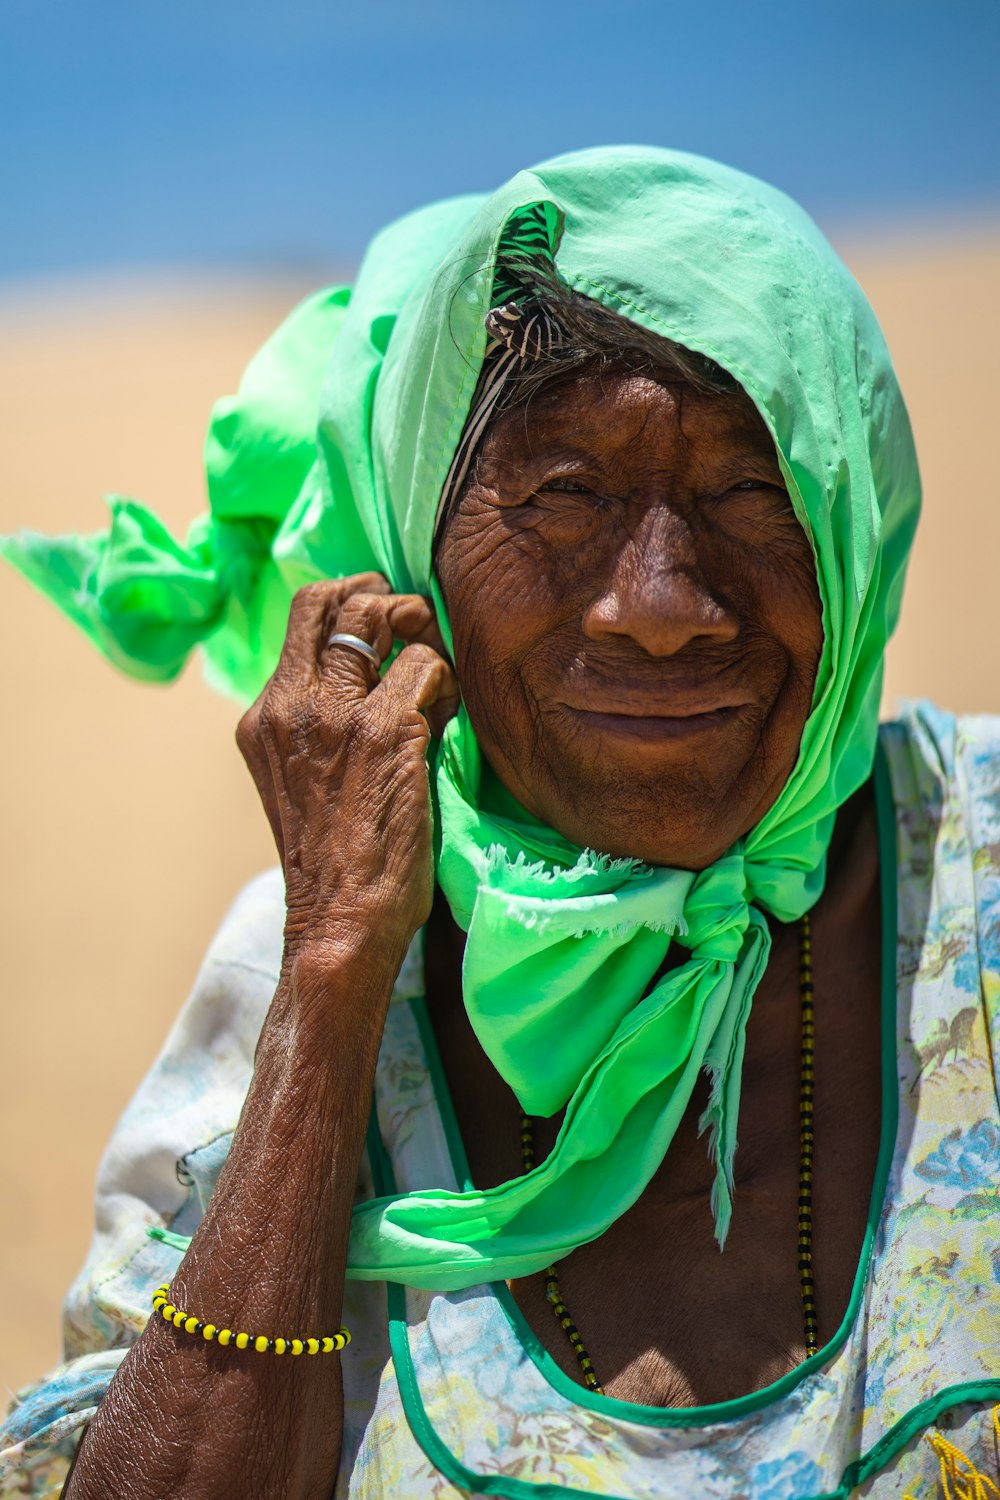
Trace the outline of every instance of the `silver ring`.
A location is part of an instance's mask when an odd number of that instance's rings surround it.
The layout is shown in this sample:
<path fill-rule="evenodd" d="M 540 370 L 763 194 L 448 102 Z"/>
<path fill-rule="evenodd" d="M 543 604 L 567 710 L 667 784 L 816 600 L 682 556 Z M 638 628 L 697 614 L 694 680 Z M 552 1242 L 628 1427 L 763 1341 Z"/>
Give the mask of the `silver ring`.
<path fill-rule="evenodd" d="M 355 635 L 348 633 L 333 633 L 326 642 L 327 648 L 338 645 L 346 647 L 355 651 L 372 663 L 377 670 L 381 670 L 382 661 L 378 652 L 370 643 Z"/>

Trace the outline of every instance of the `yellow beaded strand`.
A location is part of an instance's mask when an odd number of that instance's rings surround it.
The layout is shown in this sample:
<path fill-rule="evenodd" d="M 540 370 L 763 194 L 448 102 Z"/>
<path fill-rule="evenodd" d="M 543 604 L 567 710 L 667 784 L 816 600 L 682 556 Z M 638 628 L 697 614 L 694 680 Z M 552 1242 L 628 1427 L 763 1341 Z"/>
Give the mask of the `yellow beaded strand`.
<path fill-rule="evenodd" d="M 565 1333 L 580 1366 L 584 1382 L 588 1389 L 604 1394 L 602 1387 L 599 1383 L 589 1355 L 561 1294 L 556 1267 L 554 1263 L 545 1269 L 546 1297 L 558 1322 Z M 534 1137 L 532 1120 L 522 1113 L 521 1122 L 521 1137 L 522 1159 L 525 1173 L 534 1167 Z"/>
<path fill-rule="evenodd" d="M 258 1353 L 271 1352 L 280 1355 L 286 1353 L 296 1356 L 303 1354 L 313 1355 L 338 1352 L 351 1342 L 350 1330 L 342 1326 L 335 1335 L 312 1338 L 272 1337 L 239 1332 L 204 1322 L 177 1307 L 170 1301 L 169 1284 L 165 1283 L 158 1288 L 152 1298 L 154 1313 L 159 1312 L 163 1319 L 182 1331 L 220 1345 L 244 1350 L 251 1348 Z"/>

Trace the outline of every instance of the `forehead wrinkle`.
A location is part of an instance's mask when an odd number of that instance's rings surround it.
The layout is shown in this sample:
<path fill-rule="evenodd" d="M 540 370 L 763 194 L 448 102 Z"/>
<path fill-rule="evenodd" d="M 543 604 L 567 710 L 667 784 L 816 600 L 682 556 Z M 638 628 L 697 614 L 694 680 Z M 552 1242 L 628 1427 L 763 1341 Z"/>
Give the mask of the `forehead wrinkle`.
<path fill-rule="evenodd" d="M 719 483 L 720 476 L 754 477 L 765 463 L 769 481 L 783 482 L 773 442 L 761 416 L 745 394 L 709 396 L 679 382 L 662 382 L 643 372 L 600 369 L 534 395 L 524 406 L 498 417 L 495 427 L 488 429 L 475 466 L 484 458 L 498 479 L 518 465 L 570 464 L 599 465 L 626 488 L 639 470 L 644 481 L 685 477 L 695 485 Z M 749 464 L 750 474 L 737 473 Z"/>
<path fill-rule="evenodd" d="M 631 448 L 644 437 L 657 416 L 649 401 L 629 400 L 626 392 L 602 389 L 596 399 L 585 400 L 585 386 L 582 380 L 568 398 L 555 392 L 537 396 L 533 404 L 518 411 L 520 439 L 528 456 L 534 459 L 550 447 L 563 448 L 570 447 L 589 457 L 596 457 L 595 449 L 607 453 Z M 506 446 L 505 439 L 515 436 L 502 417 L 494 429 L 486 434 L 484 449 Z M 654 391 L 666 394 L 665 388 L 648 381 Z M 588 443 L 585 449 L 579 450 L 581 438 Z M 571 435 L 574 443 L 566 445 L 566 435 Z"/>

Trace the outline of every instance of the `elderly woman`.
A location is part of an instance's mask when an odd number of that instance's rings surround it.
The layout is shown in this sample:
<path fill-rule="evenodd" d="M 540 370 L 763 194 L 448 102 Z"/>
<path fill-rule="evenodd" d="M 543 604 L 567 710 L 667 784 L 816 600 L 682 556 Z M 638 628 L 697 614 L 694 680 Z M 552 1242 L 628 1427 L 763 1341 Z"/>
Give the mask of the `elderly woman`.
<path fill-rule="evenodd" d="M 228 918 L 173 1035 L 119 1128 L 101 1173 L 97 1240 L 68 1304 L 67 1364 L 21 1398 L 8 1423 L 6 1494 L 51 1494 L 88 1497 L 549 1496 L 921 1496 L 998 1479 L 991 1408 L 1000 1401 L 1000 1272 L 994 1251 L 1000 1111 L 992 1059 L 1000 1042 L 1000 741 L 996 726 L 924 710 L 877 729 L 884 649 L 896 619 L 920 495 L 910 430 L 883 340 L 863 296 L 807 217 L 773 189 L 696 157 L 631 148 L 571 154 L 516 177 L 493 197 L 443 203 L 391 227 L 371 247 L 354 290 L 323 293 L 298 310 L 252 365 L 238 399 L 217 410 L 208 448 L 211 515 L 181 548 L 137 505 L 117 504 L 109 536 L 50 544 L 26 535 L 5 548 L 123 667 L 167 679 L 202 640 L 214 682 L 254 702 L 237 735 L 277 841 L 282 870 L 251 885 Z"/>

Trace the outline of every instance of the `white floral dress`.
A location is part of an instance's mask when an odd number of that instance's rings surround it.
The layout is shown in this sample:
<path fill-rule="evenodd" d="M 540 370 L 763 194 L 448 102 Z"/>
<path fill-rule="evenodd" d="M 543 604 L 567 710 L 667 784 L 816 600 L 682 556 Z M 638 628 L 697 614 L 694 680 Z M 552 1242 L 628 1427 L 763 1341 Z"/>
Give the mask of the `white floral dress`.
<path fill-rule="evenodd" d="M 536 1341 L 502 1285 L 445 1294 L 349 1283 L 344 1316 L 354 1340 L 343 1356 L 346 1425 L 337 1500 L 452 1500 L 476 1494 L 540 1500 L 575 1492 L 600 1497 L 703 1497 L 708 1500 L 832 1500 L 853 1495 L 930 1500 L 941 1493 L 942 1457 L 959 1477 L 970 1466 L 1000 1485 L 994 1406 L 1000 1405 L 1000 1107 L 995 1060 L 1000 1054 L 1000 719 L 956 719 L 924 705 L 882 728 L 878 767 L 884 922 L 882 1139 L 867 1232 L 848 1312 L 834 1339 L 798 1369 L 762 1391 L 718 1406 L 681 1409 L 644 1407 L 590 1393 L 563 1374 Z M 108 1148 L 98 1182 L 98 1225 L 88 1262 L 66 1300 L 64 1365 L 18 1396 L 0 1436 L 0 1498 L 57 1496 L 81 1431 L 148 1315 L 151 1289 L 171 1277 L 182 1252 L 147 1232 L 193 1233 L 226 1154 L 250 1076 L 254 1045 L 277 978 L 283 914 L 281 883 L 275 871 L 246 888 L 220 931 L 166 1047 L 126 1112 Z M 397 982 L 380 1056 L 372 1125 L 358 1193 L 464 1184 L 466 1168 L 422 996 L 421 948 L 417 942 Z"/>

